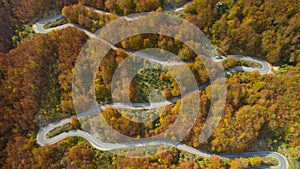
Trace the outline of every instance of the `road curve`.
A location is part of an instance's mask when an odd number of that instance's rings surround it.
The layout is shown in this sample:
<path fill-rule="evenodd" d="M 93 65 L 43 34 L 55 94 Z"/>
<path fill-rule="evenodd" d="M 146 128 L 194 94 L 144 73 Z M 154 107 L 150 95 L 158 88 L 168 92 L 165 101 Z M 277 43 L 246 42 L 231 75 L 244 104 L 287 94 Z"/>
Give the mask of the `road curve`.
<path fill-rule="evenodd" d="M 170 140 L 164 139 L 152 139 L 140 141 L 131 142 L 127 143 L 109 143 L 103 142 L 88 133 L 81 130 L 76 130 L 63 133 L 57 136 L 51 138 L 47 138 L 46 135 L 47 133 L 56 127 L 66 124 L 70 122 L 72 117 L 60 121 L 60 122 L 52 124 L 40 129 L 37 138 L 37 142 L 42 146 L 48 144 L 54 144 L 68 137 L 72 137 L 76 136 L 85 138 L 92 146 L 100 150 L 105 151 L 130 148 L 135 147 L 139 147 L 159 145 L 167 145 L 173 147 L 175 147 L 180 150 L 203 157 L 208 158 L 212 156 L 212 153 L 204 152 L 188 146 L 184 144 Z M 265 157 L 270 157 L 274 158 L 278 160 L 278 165 L 269 167 L 265 166 L 258 167 L 260 168 L 281 169 L 288 169 L 289 167 L 287 159 L 282 155 L 276 152 L 250 152 L 252 153 L 229 154 L 216 154 L 222 158 L 239 158 L 241 157 L 246 158 L 254 156 Z"/>
<path fill-rule="evenodd" d="M 70 117 L 57 122 L 53 123 L 41 128 L 38 133 L 37 138 L 37 143 L 42 146 L 48 144 L 52 144 L 56 143 L 65 138 L 75 136 L 82 137 L 89 141 L 91 145 L 100 150 L 106 151 L 110 150 L 127 148 L 143 146 L 160 145 L 168 145 L 193 154 L 208 158 L 212 156 L 212 154 L 198 150 L 183 144 L 179 142 L 175 142 L 171 140 L 161 139 L 152 139 L 146 140 L 127 143 L 105 143 L 86 132 L 81 130 L 77 130 L 66 132 L 51 138 L 47 138 L 47 133 L 57 127 L 69 123 L 73 117 Z M 268 167 L 261 166 L 261 168 L 282 169 L 288 169 L 289 165 L 287 159 L 282 155 L 278 153 L 274 152 L 250 152 L 252 153 L 228 154 L 218 154 L 219 157 L 224 158 L 236 158 L 243 157 L 245 158 L 253 156 L 268 157 L 272 157 L 277 159 L 279 164 L 278 166 L 274 166 Z M 241 71 L 251 72 L 257 70 L 262 74 L 268 74 L 272 72 L 271 65 L 262 59 L 239 55 L 228 55 L 232 58 L 252 61 L 262 65 L 262 69 L 255 68 L 251 68 L 243 66 L 237 66 L 228 71 L 224 73 L 229 74 L 236 72 Z M 33 30 L 37 33 L 45 34 L 55 30 L 63 29 L 69 27 L 76 27 L 81 30 L 85 32 L 90 38 L 98 38 L 94 34 L 84 29 L 80 25 L 72 24 L 66 24 L 53 28 L 48 29 L 44 29 L 44 25 L 48 23 L 56 20 L 62 17 L 62 15 L 60 15 L 41 21 L 40 21 L 33 25 Z M 181 96 L 168 101 L 157 103 L 152 103 L 151 105 L 143 103 L 116 103 L 99 107 L 103 110 L 109 107 L 119 108 L 142 109 L 154 109 L 162 107 L 167 105 L 172 104 L 179 100 Z M 148 56 L 145 54 L 139 53 L 135 53 L 136 56 L 144 58 L 165 65 L 172 65 L 185 64 L 185 62 L 170 62 L 158 59 L 154 56 Z M 77 115 L 78 118 L 86 116 L 93 115 L 97 112 L 98 108 L 93 108 L 88 111 Z M 186 4 L 176 9 L 167 10 L 164 12 L 176 12 L 184 9 L 187 4 Z M 144 15 L 142 14 L 138 14 L 126 18 L 128 21 L 137 19 L 139 17 Z M 92 8 L 88 7 L 86 8 L 93 9 L 97 12 L 102 13 L 106 15 L 110 15 L 110 13 Z M 202 90 L 210 84 L 209 82 L 198 87 L 198 90 Z M 115 51 L 118 48 L 108 42 L 107 42 L 112 47 Z M 222 60 L 216 60 L 215 61 L 213 57 L 211 60 L 218 62 Z M 132 54 L 132 52 L 126 51 L 128 54 Z"/>

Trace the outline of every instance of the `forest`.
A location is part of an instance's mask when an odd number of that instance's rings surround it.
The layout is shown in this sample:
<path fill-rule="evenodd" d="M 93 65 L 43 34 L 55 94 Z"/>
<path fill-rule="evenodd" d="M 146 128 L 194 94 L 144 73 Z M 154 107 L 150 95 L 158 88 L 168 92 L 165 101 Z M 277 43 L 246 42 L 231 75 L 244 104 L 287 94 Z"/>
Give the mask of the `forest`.
<path fill-rule="evenodd" d="M 216 156 L 204 158 L 187 153 L 171 147 L 168 152 L 145 159 L 134 159 L 117 156 L 94 148 L 85 140 L 79 137 L 71 137 L 52 145 L 40 147 L 35 140 L 40 126 L 75 115 L 72 98 L 72 82 L 74 65 L 81 49 L 88 39 L 84 32 L 72 27 L 42 35 L 24 36 L 23 41 L 14 46 L 13 37 L 19 35 L 18 31 L 40 19 L 46 11 L 59 10 L 69 23 L 76 23 L 93 32 L 120 16 L 141 12 L 159 11 L 183 4 L 188 1 L 168 0 L 55 0 L 20 0 L 0 1 L 0 67 L 0 107 L 0 165 L 2 169 L 17 168 L 137 168 L 143 166 L 147 168 L 243 168 L 273 163 L 259 157 L 230 159 L 221 159 Z M 211 100 L 211 92 L 210 87 L 200 91 L 201 106 L 195 124 L 184 139 L 183 143 L 200 150 L 215 153 L 231 153 L 269 150 L 287 154 L 291 169 L 300 166 L 300 63 L 300 3 L 296 0 L 247 0 L 223 0 L 221 4 L 214 0 L 194 0 L 179 15 L 198 26 L 218 47 L 221 54 L 241 54 L 263 58 L 280 69 L 271 75 L 261 75 L 257 72 L 241 72 L 227 76 L 227 85 L 226 106 L 220 123 L 208 141 L 200 144 L 198 138 L 208 113 Z M 194 74 L 199 85 L 206 83 L 209 79 L 203 64 L 188 47 L 172 38 L 162 35 L 142 34 L 125 39 L 117 45 L 120 49 L 110 51 L 100 65 L 95 84 L 96 95 L 98 103 L 111 103 L 111 80 L 115 70 L 128 55 L 124 50 L 139 50 L 151 47 L 167 50 L 176 54 L 185 61 L 193 60 L 187 64 Z M 150 123 L 141 124 L 132 122 L 125 118 L 114 108 L 109 108 L 102 112 L 106 120 L 113 128 L 121 133 L 134 137 L 151 137 L 166 130 L 174 121 L 179 113 L 180 101 L 167 107 L 158 119 Z M 148 102 L 149 88 L 163 89 L 162 93 L 169 99 L 181 95 L 176 82 L 168 73 L 154 69 L 140 72 L 131 83 L 131 101 L 136 102 Z M 224 68 L 229 69 L 236 65 L 245 64 L 235 60 L 229 59 L 223 62 Z M 87 9 L 83 5 L 114 13 L 114 16 L 106 16 Z M 72 129 L 82 128 L 74 121 L 66 126 Z M 149 86 L 145 87 L 145 80 Z"/>
<path fill-rule="evenodd" d="M 299 2 L 296 0 L 290 0 L 286 1 L 282 0 L 277 1 L 267 0 L 252 0 L 248 1 L 240 0 L 224 0 L 220 6 L 213 0 L 194 0 L 193 3 L 185 8 L 186 15 L 186 19 L 200 27 L 206 34 L 211 37 L 213 43 L 220 47 L 220 50 L 226 54 L 231 53 L 239 53 L 263 58 L 275 65 L 290 64 L 296 65 L 300 61 L 299 54 L 300 45 L 299 38 L 299 22 L 297 22 L 300 18 L 299 12 L 300 6 Z M 208 6 L 205 8 L 202 6 Z"/>

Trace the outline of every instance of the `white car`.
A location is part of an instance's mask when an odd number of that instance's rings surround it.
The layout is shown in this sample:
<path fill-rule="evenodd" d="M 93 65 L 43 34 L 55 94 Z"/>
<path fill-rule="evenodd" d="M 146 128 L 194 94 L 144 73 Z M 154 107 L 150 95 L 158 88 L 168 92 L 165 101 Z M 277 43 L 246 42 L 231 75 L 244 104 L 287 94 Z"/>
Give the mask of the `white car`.
<path fill-rule="evenodd" d="M 221 60 L 227 58 L 224 56 L 216 56 L 216 59 Z"/>

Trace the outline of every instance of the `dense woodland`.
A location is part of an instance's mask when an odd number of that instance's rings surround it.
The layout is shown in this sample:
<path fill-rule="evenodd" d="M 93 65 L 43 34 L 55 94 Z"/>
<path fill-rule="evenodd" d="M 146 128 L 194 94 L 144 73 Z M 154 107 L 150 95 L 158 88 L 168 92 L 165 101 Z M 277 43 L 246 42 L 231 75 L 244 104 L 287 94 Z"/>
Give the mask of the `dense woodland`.
<path fill-rule="evenodd" d="M 75 23 L 80 25 L 93 32 L 97 31 L 97 30 L 116 18 L 118 17 L 110 14 L 109 16 L 104 14 L 94 12 L 93 9 L 89 9 L 85 8 L 85 6 L 81 4 L 75 4 L 77 5 L 68 6 L 63 8 L 62 12 L 63 16 L 67 19 L 67 21 L 71 23 Z"/>
<path fill-rule="evenodd" d="M 82 46 L 87 40 L 87 36 L 81 31 L 75 28 L 69 28 L 44 35 L 36 35 L 25 40 L 13 49 L 12 38 L 18 28 L 40 17 L 45 11 L 64 8 L 63 13 L 69 22 L 77 23 L 93 32 L 114 18 L 103 16 L 83 8 L 82 4 L 115 13 L 116 16 L 145 11 L 150 11 L 177 6 L 183 2 L 171 0 L 166 1 L 152 0 L 135 1 L 131 0 L 79 0 L 82 3 L 77 5 L 78 0 L 66 0 L 61 1 L 43 0 L 32 1 L 28 0 L 16 1 L 0 1 L 0 67 L 0 107 L 0 167 L 5 168 L 110 168 L 139 168 L 143 166 L 154 168 L 244 168 L 250 165 L 261 165 L 261 160 L 256 158 L 231 160 L 214 157 L 207 159 L 195 156 L 173 149 L 163 154 L 145 159 L 133 159 L 115 156 L 109 153 L 96 150 L 81 138 L 69 138 L 53 145 L 41 147 L 35 141 L 39 126 L 73 115 L 74 111 L 72 100 L 72 70 Z M 210 86 L 201 92 L 201 107 L 195 124 L 183 142 L 195 148 L 216 153 L 225 152 L 231 153 L 249 151 L 270 150 L 288 154 L 290 165 L 295 168 L 300 165 L 300 125 L 299 121 L 300 111 L 300 24 L 300 3 L 296 0 L 251 0 L 247 1 L 237 0 L 224 0 L 222 5 L 213 0 L 194 0 L 181 15 L 202 29 L 220 49 L 223 54 L 238 53 L 262 58 L 281 67 L 274 75 L 260 75 L 256 72 L 252 73 L 237 73 L 229 76 L 227 80 L 227 96 L 226 107 L 221 122 L 206 144 L 198 144 L 198 138 L 210 107 Z M 207 82 L 208 76 L 202 63 L 189 48 L 171 38 L 159 35 L 139 35 L 124 40 L 117 46 L 124 49 L 139 50 L 149 47 L 156 47 L 176 53 L 184 60 L 194 60 L 188 65 L 194 74 L 199 85 Z M 168 106 L 157 120 L 152 123 L 144 124 L 134 123 L 123 117 L 114 109 L 110 108 L 103 112 L 106 119 L 115 129 L 124 134 L 136 137 L 149 137 L 165 131 L 177 117 L 180 101 L 174 105 Z M 149 101 L 145 98 L 149 93 L 140 82 L 151 76 L 156 80 L 146 82 L 154 87 L 169 86 L 162 91 L 168 99 L 180 95 L 176 82 L 168 73 L 151 70 L 140 73 L 131 84 L 132 101 Z M 114 70 L 128 55 L 122 49 L 115 51 L 110 51 L 100 65 L 95 84 L 97 100 L 101 103 L 111 103 L 110 84 Z M 224 67 L 228 69 L 238 64 L 235 60 L 224 61 Z"/>
<path fill-rule="evenodd" d="M 122 15 L 126 15 L 134 13 L 143 12 L 148 12 L 157 10 L 168 9 L 176 7 L 185 3 L 189 1 L 187 0 L 139 0 L 141 1 L 133 0 L 79 0 L 82 4 L 90 6 L 117 14 Z"/>
<path fill-rule="evenodd" d="M 259 57 L 265 59 L 271 63 L 276 65 L 291 64 L 295 65 L 299 62 L 300 26 L 298 20 L 300 20 L 300 6 L 297 0 L 282 1 L 282 2 L 269 0 L 265 1 L 256 0 L 250 1 L 237 1 L 229 0 L 222 1 L 222 4 L 217 5 L 217 1 L 211 0 L 195 0 L 185 8 L 184 18 L 198 26 L 202 30 L 211 38 L 213 43 L 220 47 L 220 51 L 225 54 L 231 54 L 236 53 Z M 84 26 L 90 30 L 95 31 L 101 27 L 109 20 L 102 16 L 97 16 L 101 18 L 98 23 L 93 20 L 95 14 L 83 9 L 82 5 L 77 5 L 65 9 L 65 12 L 69 12 L 72 17 L 65 15 L 70 22 L 78 23 Z M 124 47 L 136 50 L 144 47 L 139 44 L 138 47 L 136 44 Z M 123 14 L 114 10 L 109 11 L 119 15 Z M 107 7 L 99 9 L 105 10 L 110 9 Z M 95 3 L 94 7 L 100 8 Z M 84 21 L 79 18 L 87 18 Z M 136 41 L 139 37 L 132 39 Z M 73 18 L 80 15 L 82 17 Z M 152 11 L 150 10 L 142 10 L 145 11 Z M 147 37 L 152 39 L 152 36 Z M 104 2 L 108 3 L 109 1 Z"/>
<path fill-rule="evenodd" d="M 8 1 L 4 0 L 0 2 L 0 12 L 1 16 L 0 21 L 1 26 L 0 31 L 0 52 L 6 52 L 13 48 L 12 38 L 16 32 L 14 31 L 19 28 L 22 28 L 22 24 L 29 23 L 35 19 L 39 16 L 43 15 L 44 12 L 54 9 L 61 9 L 65 6 L 73 4 L 82 3 L 82 4 L 101 9 L 122 15 L 127 15 L 131 13 L 141 12 L 145 12 L 155 10 L 159 8 L 173 8 L 177 6 L 186 2 L 188 0 L 168 0 L 164 1 L 160 0 L 144 0 L 140 1 L 130 0 L 37 0 L 33 1 L 29 0 L 12 0 Z"/>
<path fill-rule="evenodd" d="M 295 64 L 299 62 L 300 36 L 299 28 L 300 12 L 300 4 L 298 0 L 281 0 L 277 1 L 267 0 L 252 0 L 248 1 L 240 0 L 227 0 L 221 1 L 223 5 L 217 5 L 217 1 L 211 0 L 194 0 L 192 4 L 185 9 L 187 19 L 193 23 L 198 25 L 205 33 L 211 37 L 213 43 L 217 44 L 223 52 L 227 54 L 240 53 L 247 55 L 260 57 L 265 59 L 274 64 L 284 64 L 288 63 Z"/>
<path fill-rule="evenodd" d="M 67 5 L 74 4 L 78 3 L 78 0 L 35 0 L 37 1 L 25 0 L 20 1 L 18 0 L 12 0 L 8 1 L 4 0 L 0 2 L 0 12 L 1 16 L 0 21 L 1 26 L 0 29 L 0 52 L 6 52 L 13 47 L 12 40 L 13 34 L 14 36 L 16 28 L 22 27 L 22 24 L 28 23 L 37 17 L 41 15 L 46 11 L 57 8 L 59 9 Z"/>

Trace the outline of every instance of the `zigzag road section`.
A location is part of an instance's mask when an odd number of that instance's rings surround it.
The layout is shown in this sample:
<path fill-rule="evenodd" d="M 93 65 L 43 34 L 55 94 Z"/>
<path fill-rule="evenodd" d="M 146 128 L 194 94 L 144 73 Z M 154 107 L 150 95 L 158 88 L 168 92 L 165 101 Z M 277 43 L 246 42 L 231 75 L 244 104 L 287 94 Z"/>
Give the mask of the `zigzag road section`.
<path fill-rule="evenodd" d="M 91 145 L 100 150 L 104 151 L 146 146 L 165 145 L 178 148 L 180 150 L 185 151 L 200 156 L 208 158 L 212 156 L 213 154 L 201 151 L 181 143 L 165 139 L 151 139 L 127 143 L 109 143 L 103 142 L 86 132 L 81 130 L 76 130 L 62 133 L 51 138 L 47 138 L 47 133 L 56 128 L 57 127 L 64 125 L 70 122 L 73 117 L 70 117 L 48 125 L 41 128 L 38 133 L 37 138 L 37 143 L 42 146 L 48 144 L 54 144 L 68 137 L 72 137 L 76 136 L 85 138 Z M 288 169 L 289 165 L 287 159 L 282 155 L 276 152 L 248 152 L 250 153 L 230 154 L 218 154 L 219 157 L 224 158 L 238 158 L 242 157 L 246 158 L 254 156 L 265 157 L 271 157 L 278 160 L 278 166 L 261 166 L 258 168 L 284 169 Z M 269 63 L 261 59 L 247 56 L 237 55 L 230 55 L 226 57 L 232 57 L 236 59 L 254 62 L 262 66 L 259 68 L 254 68 L 243 66 L 237 66 L 225 72 L 226 74 L 230 74 L 241 71 L 251 72 L 254 71 L 258 71 L 262 74 L 268 74 L 272 73 L 272 68 Z M 33 25 L 33 30 L 37 33 L 46 34 L 52 31 L 63 29 L 69 27 L 75 27 L 83 31 L 91 38 L 97 38 L 96 35 L 84 29 L 79 25 L 70 23 L 52 28 L 46 29 L 43 27 L 48 23 L 52 22 L 62 17 L 62 15 L 57 15 L 57 16 L 44 20 L 38 22 Z M 143 103 L 117 103 L 99 106 L 102 111 L 108 107 L 136 109 L 156 109 L 174 103 L 180 99 L 180 96 L 169 101 L 149 104 Z M 147 54 L 135 53 L 137 57 L 145 58 L 163 65 L 176 65 L 185 64 L 185 62 L 169 62 L 161 60 L 154 56 L 148 56 Z M 99 107 L 95 107 L 87 111 L 77 115 L 77 118 L 94 115 L 98 113 Z M 175 9 L 167 10 L 164 12 L 177 12 L 183 10 L 187 4 L 184 5 Z M 137 14 L 129 17 L 125 17 L 128 21 L 136 19 L 145 14 Z M 88 7 L 86 8 L 92 9 L 99 13 L 110 15 L 110 13 L 92 8 Z M 204 89 L 210 84 L 209 82 L 198 87 L 198 91 Z M 212 61 L 219 62 L 224 59 L 211 58 Z M 114 50 L 119 49 L 108 42 L 107 42 Z M 132 54 L 129 50 L 127 53 Z"/>

